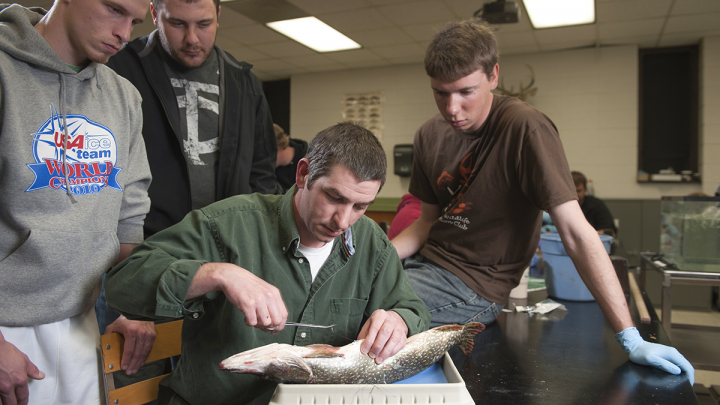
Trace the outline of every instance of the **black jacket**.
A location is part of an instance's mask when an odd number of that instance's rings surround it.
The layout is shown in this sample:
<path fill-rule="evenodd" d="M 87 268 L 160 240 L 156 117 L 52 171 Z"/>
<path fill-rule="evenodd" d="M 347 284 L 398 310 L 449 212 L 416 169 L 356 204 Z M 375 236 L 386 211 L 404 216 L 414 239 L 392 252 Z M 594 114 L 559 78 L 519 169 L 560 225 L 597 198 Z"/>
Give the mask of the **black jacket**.
<path fill-rule="evenodd" d="M 162 56 L 154 46 L 160 46 L 157 29 L 148 36 L 132 40 L 116 55 L 110 59 L 107 65 L 134 84 L 143 98 L 143 134 L 153 180 L 148 191 L 151 199 L 151 208 L 145 220 L 145 233 L 146 237 L 177 223 L 192 209 L 188 169 L 176 131 L 180 129 L 180 113 L 178 109 L 174 91 L 164 69 Z M 277 148 L 272 118 L 259 80 L 250 70 L 251 64 L 240 62 L 215 45 L 220 62 L 220 129 L 222 136 L 216 190 L 216 201 L 235 195 L 257 192 L 270 194 L 274 193 L 276 184 L 275 171 Z"/>

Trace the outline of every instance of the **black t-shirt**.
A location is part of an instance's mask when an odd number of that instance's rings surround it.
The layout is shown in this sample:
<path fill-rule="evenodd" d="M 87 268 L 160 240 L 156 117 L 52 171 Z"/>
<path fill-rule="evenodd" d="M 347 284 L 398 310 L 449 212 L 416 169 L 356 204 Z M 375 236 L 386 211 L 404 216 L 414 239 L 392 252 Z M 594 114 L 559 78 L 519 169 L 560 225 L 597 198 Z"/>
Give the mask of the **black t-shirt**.
<path fill-rule="evenodd" d="M 201 208 L 216 201 L 216 188 L 221 138 L 219 132 L 219 96 L 219 59 L 214 49 L 207 60 L 200 67 L 190 69 L 180 65 L 162 51 L 165 62 L 165 69 L 175 93 L 181 120 L 179 139 L 187 164 L 189 176 L 193 209 Z"/>

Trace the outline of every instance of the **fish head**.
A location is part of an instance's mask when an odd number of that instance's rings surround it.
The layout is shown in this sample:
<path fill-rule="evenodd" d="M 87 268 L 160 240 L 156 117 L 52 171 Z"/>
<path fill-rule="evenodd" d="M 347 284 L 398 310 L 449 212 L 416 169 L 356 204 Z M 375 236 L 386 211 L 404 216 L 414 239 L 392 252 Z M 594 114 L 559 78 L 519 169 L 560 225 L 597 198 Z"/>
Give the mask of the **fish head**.
<path fill-rule="evenodd" d="M 220 363 L 219 368 L 233 373 L 257 375 L 262 378 L 277 382 L 310 383 L 314 377 L 312 369 L 308 363 L 302 358 L 302 353 L 296 353 L 298 347 L 284 344 L 271 344 L 260 348 L 239 353 L 224 360 Z"/>

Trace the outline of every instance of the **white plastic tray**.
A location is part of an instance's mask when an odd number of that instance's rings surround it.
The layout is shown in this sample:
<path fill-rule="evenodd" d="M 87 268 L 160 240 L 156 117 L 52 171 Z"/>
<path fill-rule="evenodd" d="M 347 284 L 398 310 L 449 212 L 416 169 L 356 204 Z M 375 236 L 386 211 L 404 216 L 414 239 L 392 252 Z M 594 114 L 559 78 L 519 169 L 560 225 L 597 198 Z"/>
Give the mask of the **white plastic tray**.
<path fill-rule="evenodd" d="M 435 384 L 279 384 L 276 389 L 268 405 L 297 405 L 320 404 L 330 405 L 334 404 L 355 405 L 384 404 L 411 404 L 415 405 L 432 404 L 459 405 L 475 405 L 467 389 L 464 382 L 447 353 L 441 359 L 441 366 L 448 382 Z"/>

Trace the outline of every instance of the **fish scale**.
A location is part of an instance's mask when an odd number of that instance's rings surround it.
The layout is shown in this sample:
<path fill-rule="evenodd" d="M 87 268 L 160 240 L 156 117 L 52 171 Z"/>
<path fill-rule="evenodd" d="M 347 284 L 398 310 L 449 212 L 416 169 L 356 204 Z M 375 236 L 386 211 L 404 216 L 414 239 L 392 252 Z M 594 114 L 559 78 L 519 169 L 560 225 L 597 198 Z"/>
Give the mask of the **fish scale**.
<path fill-rule="evenodd" d="M 463 325 L 448 325 L 435 328 L 408 338 L 407 344 L 402 350 L 379 365 L 367 355 L 360 352 L 361 340 L 339 347 L 324 345 L 296 346 L 284 344 L 272 344 L 240 353 L 230 357 L 221 362 L 219 368 L 235 373 L 246 374 L 253 374 L 272 381 L 286 383 L 331 384 L 373 384 L 392 383 L 412 376 L 424 370 L 439 360 L 442 355 L 454 346 L 459 346 L 466 355 L 473 349 L 473 337 L 486 327 L 481 323 L 474 322 Z"/>

